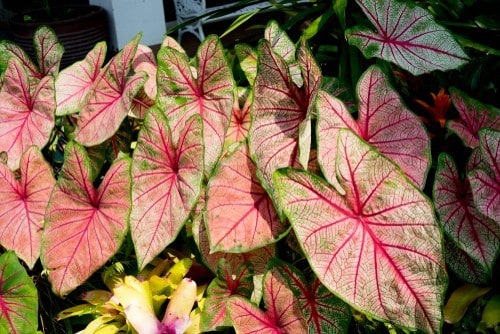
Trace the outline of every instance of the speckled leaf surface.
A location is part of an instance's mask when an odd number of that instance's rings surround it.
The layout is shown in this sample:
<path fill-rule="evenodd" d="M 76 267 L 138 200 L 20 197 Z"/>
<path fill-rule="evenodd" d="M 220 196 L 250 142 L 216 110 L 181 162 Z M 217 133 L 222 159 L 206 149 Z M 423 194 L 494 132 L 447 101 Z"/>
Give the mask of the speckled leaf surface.
<path fill-rule="evenodd" d="M 5 333 L 16 334 L 35 333 L 38 327 L 38 323 L 37 319 L 38 313 L 38 303 L 37 290 L 32 280 L 18 260 L 15 253 L 10 250 L 0 255 L 0 332 Z"/>
<path fill-rule="evenodd" d="M 54 80 L 52 76 L 47 76 L 40 80 L 36 86 L 30 84 L 29 78 L 25 67 L 15 58 L 12 57 L 4 74 L 4 83 L 0 95 L 0 137 L 0 152 L 5 151 L 8 155 L 8 165 L 12 170 L 19 168 L 19 163 L 22 155 L 28 147 L 34 145 L 40 148 L 44 147 L 48 141 L 55 122 L 54 110 L 56 105 L 54 87 Z"/>
<path fill-rule="evenodd" d="M 242 143 L 230 156 L 222 161 L 220 166 L 208 183 L 206 210 L 206 224 L 212 251 L 245 252 L 262 247 L 275 241 L 285 229 L 275 210 L 271 199 L 265 190 L 260 185 L 256 175 L 255 167 L 248 153 L 246 144 Z"/>
<path fill-rule="evenodd" d="M 56 76 L 59 72 L 59 68 L 63 53 L 64 53 L 64 48 L 62 44 L 60 44 L 54 30 L 48 26 L 41 26 L 35 31 L 33 43 L 41 77 L 50 76 Z"/>
<path fill-rule="evenodd" d="M 335 296 L 315 277 L 312 282 L 308 282 L 303 273 L 293 266 L 282 261 L 274 260 L 274 268 L 279 271 L 298 300 L 303 315 L 306 321 L 309 333 L 347 333 L 351 316 L 350 309 L 348 305 Z"/>
<path fill-rule="evenodd" d="M 88 95 L 98 77 L 101 68 L 104 62 L 107 48 L 105 42 L 101 42 L 96 44 L 94 48 L 90 51 L 83 60 L 77 62 L 62 70 L 56 78 L 55 85 L 57 106 L 56 115 L 60 116 L 79 112 L 87 100 Z"/>
<path fill-rule="evenodd" d="M 463 92 L 456 88 L 450 88 L 450 94 L 451 100 L 459 114 L 459 119 L 450 121 L 447 123 L 447 127 L 458 135 L 466 145 L 472 148 L 479 146 L 479 130 L 485 127 L 489 127 L 496 130 L 500 130 L 500 109 L 494 107 L 490 105 L 485 104 L 470 97 Z"/>
<path fill-rule="evenodd" d="M 340 186 L 344 191 L 344 195 L 338 192 L 323 180 L 309 173 L 290 168 L 277 171 L 274 176 L 281 204 L 292 225 L 298 240 L 313 270 L 325 286 L 356 309 L 373 316 L 405 327 L 416 328 L 429 332 L 440 332 L 442 317 L 441 308 L 447 280 L 442 255 L 442 236 L 430 202 L 404 175 L 399 168 L 349 130 L 340 130 L 335 169 Z"/>
<path fill-rule="evenodd" d="M 474 169 L 468 173 L 473 195 L 474 203 L 476 207 L 481 213 L 495 221 L 500 225 L 500 131 L 496 131 L 492 129 L 483 129 L 479 131 L 479 147 L 484 167 Z"/>
<path fill-rule="evenodd" d="M 132 169 L 132 209 L 130 220 L 132 238 L 134 242 L 139 268 L 142 268 L 175 239 L 197 201 L 200 194 L 203 175 L 203 153 L 202 122 L 200 116 L 194 116 L 187 120 L 177 141 L 173 140 L 165 115 L 161 110 L 151 109 L 144 120 L 144 124 L 138 136 L 137 147 L 134 151 Z"/>
<path fill-rule="evenodd" d="M 39 258 L 42 232 L 44 224 L 44 214 L 55 182 L 50 165 L 45 161 L 41 152 L 35 147 L 31 147 L 22 155 L 20 167 L 20 180 L 16 180 L 14 173 L 4 164 L 0 164 L 0 243 L 4 248 L 14 250 L 19 257 L 32 269 Z"/>
<path fill-rule="evenodd" d="M 443 27 L 436 23 L 432 16 L 427 10 L 405 1 L 395 0 L 357 0 L 356 2 L 361 8 L 376 30 L 356 26 L 347 30 L 346 33 L 349 43 L 359 48 L 367 58 L 376 57 L 392 62 L 415 75 L 426 73 L 436 70 L 444 71 L 456 68 L 466 63 L 467 56 L 449 32 Z"/>
<path fill-rule="evenodd" d="M 231 321 L 227 307 L 227 302 L 230 297 L 238 295 L 249 299 L 253 289 L 253 266 L 249 263 L 243 263 L 236 268 L 232 268 L 227 260 L 221 258 L 217 272 L 217 276 L 209 285 L 206 292 L 207 298 L 204 304 L 204 309 L 201 316 L 202 326 L 202 331 L 213 331 L 220 327 L 231 327 Z"/>
<path fill-rule="evenodd" d="M 304 132 L 308 125 L 313 106 L 313 102 L 321 82 L 321 72 L 304 43 L 300 45 L 298 58 L 304 82 L 300 89 L 292 80 L 288 66 L 284 59 L 273 51 L 268 41 L 262 41 L 260 45 L 258 70 L 254 86 L 254 101 L 252 107 L 252 122 L 249 134 L 249 141 L 250 153 L 256 164 L 258 174 L 262 185 L 268 192 L 274 200 L 276 195 L 272 180 L 272 173 L 278 168 L 290 166 L 300 167 L 300 162 L 307 161 L 309 152 L 306 147 L 310 146 L 310 132 Z"/>
<path fill-rule="evenodd" d="M 130 159 L 123 159 L 115 161 L 105 175 L 97 190 L 93 184 L 95 177 L 91 165 L 84 147 L 71 141 L 65 147 L 65 161 L 58 180 L 50 198 L 45 215 L 46 224 L 42 237 L 41 261 L 44 266 L 48 271 L 53 291 L 59 295 L 64 296 L 80 285 L 98 269 L 104 265 L 118 250 L 128 230 L 127 226 L 130 209 Z"/>
<path fill-rule="evenodd" d="M 316 105 L 318 112 L 317 135 L 319 160 L 322 171 L 328 181 L 335 186 L 335 164 L 338 141 L 339 129 L 344 128 L 350 129 L 399 165 L 411 180 L 420 187 L 424 186 L 430 163 L 430 142 L 427 132 L 419 119 L 406 107 L 398 94 L 390 85 L 386 76 L 379 67 L 371 66 L 362 76 L 358 82 L 357 91 L 359 102 L 359 114 L 358 119 L 354 120 L 345 105 L 338 99 L 322 91 L 318 95 Z"/>
<path fill-rule="evenodd" d="M 132 66 L 132 61 L 139 42 L 140 34 L 124 46 L 124 47 L 119 53 L 115 55 L 100 73 L 91 91 L 87 102 L 79 115 L 77 126 L 75 133 L 75 140 L 85 146 L 92 146 L 100 144 L 115 134 L 122 122 L 127 116 L 132 105 L 133 99 L 146 80 L 147 76 L 144 72 L 138 72 L 129 77 L 129 73 Z"/>
<path fill-rule="evenodd" d="M 261 310 L 257 306 L 246 299 L 241 297 L 231 297 L 228 301 L 231 319 L 236 333 L 295 333 L 299 334 L 303 333 L 307 333 L 307 327 L 304 319 L 301 313 L 298 302 L 292 292 L 287 286 L 285 280 L 277 270 L 273 269 L 264 274 L 264 291 L 263 300 L 266 311 Z"/>
<path fill-rule="evenodd" d="M 442 153 L 439 157 L 433 192 L 435 206 L 443 229 L 458 246 L 481 265 L 486 272 L 491 272 L 494 262 L 500 249 L 500 225 L 496 222 L 484 216 L 474 207 L 473 200 L 473 196 L 468 179 L 462 180 L 460 176 L 454 161 L 449 155 Z"/>
<path fill-rule="evenodd" d="M 226 132 L 230 122 L 233 105 L 235 85 L 230 68 L 226 60 L 221 42 L 213 35 L 206 38 L 198 49 L 196 60 L 197 65 L 193 70 L 186 55 L 171 47 L 163 47 L 158 54 L 158 104 L 163 109 L 167 116 L 174 141 L 179 137 L 188 118 L 195 114 L 201 115 L 203 119 L 205 154 L 204 158 L 205 164 L 205 174 L 209 176 L 222 152 Z"/>

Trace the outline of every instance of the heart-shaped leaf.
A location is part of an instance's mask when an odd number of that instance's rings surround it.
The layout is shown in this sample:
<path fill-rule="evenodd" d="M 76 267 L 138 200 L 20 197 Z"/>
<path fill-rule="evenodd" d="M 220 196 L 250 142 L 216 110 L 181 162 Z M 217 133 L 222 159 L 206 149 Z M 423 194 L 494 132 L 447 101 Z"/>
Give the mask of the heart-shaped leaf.
<path fill-rule="evenodd" d="M 238 58 L 240 66 L 244 73 L 246 78 L 250 85 L 253 85 L 254 83 L 257 71 L 258 56 L 256 51 L 250 46 L 246 44 L 237 44 L 234 48 L 236 55 Z"/>
<path fill-rule="evenodd" d="M 400 169 L 375 149 L 364 142 L 350 130 L 340 130 L 337 149 L 337 159 L 335 167 L 338 181 L 346 194 L 342 195 L 316 175 L 293 169 L 280 170 L 274 175 L 281 204 L 292 225 L 298 240 L 313 270 L 325 286 L 356 309 L 373 316 L 405 327 L 418 328 L 427 332 L 439 332 L 442 318 L 441 309 L 442 300 L 447 281 L 442 256 L 441 232 L 434 216 L 432 204 L 404 175 Z"/>
<path fill-rule="evenodd" d="M 277 168 L 291 166 L 299 166 L 299 162 L 308 161 L 309 150 L 299 152 L 299 142 L 302 138 L 302 148 L 310 146 L 310 138 L 305 138 L 311 132 L 301 133 L 300 129 L 308 129 L 314 100 L 321 83 L 321 72 L 304 41 L 299 48 L 299 64 L 303 75 L 304 85 L 300 88 L 292 81 L 287 64 L 284 59 L 273 51 L 268 41 L 262 41 L 260 45 L 258 70 L 254 86 L 254 100 L 252 108 L 252 122 L 249 134 L 250 153 L 256 164 L 262 185 L 274 200 L 276 195 L 272 180 L 272 174 Z"/>
<path fill-rule="evenodd" d="M 217 272 L 219 261 L 223 258 L 228 261 L 229 265 L 233 268 L 237 268 L 242 263 L 247 262 L 253 265 L 253 280 L 254 290 L 251 299 L 253 301 L 260 301 L 262 294 L 262 278 L 268 267 L 269 260 L 276 256 L 276 247 L 274 243 L 258 249 L 245 253 L 210 252 L 210 247 L 205 225 L 203 221 L 200 218 L 201 214 L 194 214 L 192 230 L 193 237 L 198 247 L 204 263 L 214 272 Z M 202 204 L 198 206 L 205 206 Z"/>
<path fill-rule="evenodd" d="M 483 214 L 500 224 L 500 131 L 496 131 L 492 129 L 483 129 L 479 131 L 479 147 L 483 162 L 486 166 L 480 169 L 478 168 L 473 170 L 468 173 L 473 195 L 474 203 L 477 209 Z"/>
<path fill-rule="evenodd" d="M 233 270 L 227 260 L 221 258 L 217 272 L 217 277 L 210 284 L 207 289 L 207 298 L 204 304 L 203 312 L 201 316 L 202 326 L 202 331 L 213 331 L 220 327 L 227 327 L 231 326 L 231 321 L 229 316 L 229 312 L 227 308 L 227 300 L 232 296 L 238 295 L 246 298 L 250 297 L 253 287 L 253 266 L 248 263 L 244 263 Z"/>
<path fill-rule="evenodd" d="M 230 298 L 228 302 L 231 317 L 236 333 L 267 333 L 271 334 L 280 333 L 307 333 L 307 327 L 304 319 L 302 316 L 298 302 L 292 292 L 287 286 L 286 281 L 276 269 L 273 269 L 264 275 L 264 304 L 267 311 L 263 311 L 257 306 L 246 299 L 238 296 Z"/>
<path fill-rule="evenodd" d="M 65 152 L 65 161 L 62 167 L 59 178 L 51 195 L 45 216 L 46 225 L 42 237 L 41 259 L 44 266 L 48 271 L 53 290 L 59 295 L 65 295 L 81 284 L 112 257 L 119 248 L 127 232 L 128 217 L 130 210 L 130 159 L 123 159 L 115 161 L 106 174 L 97 189 L 93 185 L 96 175 L 93 175 L 90 161 L 84 148 L 77 143 L 71 142 L 66 145 Z"/>
<path fill-rule="evenodd" d="M 444 247 L 445 261 L 447 265 L 457 276 L 461 281 L 482 285 L 486 285 L 491 279 L 491 273 L 480 263 L 458 247 L 458 245 L 447 237 L 445 238 Z"/>
<path fill-rule="evenodd" d="M 25 73 L 29 79 L 29 82 L 36 86 L 42 77 L 40 71 L 33 61 L 21 47 L 14 43 L 3 39 L 0 43 L 0 59 L 2 59 L 2 62 L 8 63 L 11 58 L 15 58 L 21 64 L 25 67 Z"/>
<path fill-rule="evenodd" d="M 14 170 L 18 168 L 21 155 L 25 152 L 28 147 L 34 145 L 40 148 L 44 147 L 48 141 L 52 130 L 54 126 L 54 112 L 56 104 L 55 100 L 54 83 L 53 77 L 47 76 L 41 79 L 37 86 L 30 85 L 28 75 L 25 67 L 16 59 L 12 58 L 9 62 L 5 74 L 5 78 L 3 86 L 0 92 L 0 118 L 0 151 L 6 151 L 8 155 L 8 167 Z"/>
<path fill-rule="evenodd" d="M 442 153 L 439 157 L 433 192 L 435 206 L 444 230 L 457 245 L 479 263 L 481 264 L 486 272 L 491 272 L 495 260 L 500 248 L 500 225 L 494 221 L 480 214 L 474 206 L 472 197 L 473 197 L 468 180 L 461 180 L 454 162 L 449 155 Z"/>
<path fill-rule="evenodd" d="M 211 251 L 244 252 L 259 248 L 275 241 L 285 229 L 281 222 L 274 208 L 272 201 L 267 193 L 260 185 L 257 178 L 255 167 L 248 153 L 246 144 L 242 143 L 230 156 L 222 161 L 220 166 L 209 181 L 207 193 L 206 212 L 206 224 L 211 246 Z"/>
<path fill-rule="evenodd" d="M 0 333 L 22 334 L 27 333 L 35 333 L 38 326 L 37 318 L 38 314 L 38 303 L 37 290 L 33 282 L 23 267 L 19 262 L 14 252 L 10 251 L 0 254 Z"/>
<path fill-rule="evenodd" d="M 340 100 L 322 91 L 318 95 L 316 104 L 318 112 L 317 134 L 318 148 L 318 154 L 323 173 L 328 181 L 335 185 L 335 164 L 338 142 L 339 128 L 349 128 L 400 166 L 410 179 L 420 187 L 424 186 L 427 173 L 430 163 L 430 143 L 428 135 L 420 120 L 405 106 L 396 91 L 390 86 L 386 77 L 380 68 L 372 65 L 362 76 L 358 83 L 357 90 L 359 101 L 359 115 L 358 120 L 354 120 L 345 106 Z"/>
<path fill-rule="evenodd" d="M 349 306 L 336 297 L 315 277 L 310 284 L 301 272 L 296 268 L 282 261 L 275 259 L 273 265 L 287 282 L 288 286 L 297 298 L 310 333 L 347 333 L 349 324 L 351 317 Z"/>
<path fill-rule="evenodd" d="M 350 44 L 357 46 L 367 58 L 376 57 L 392 62 L 416 75 L 438 70 L 444 71 L 457 68 L 467 62 L 467 56 L 452 36 L 446 29 L 435 22 L 432 16 L 428 11 L 409 2 L 394 0 L 381 1 L 377 0 L 356 0 L 358 4 L 376 29 L 376 31 L 362 27 L 349 28 L 346 33 Z"/>
<path fill-rule="evenodd" d="M 228 64 L 225 58 L 222 45 L 218 38 L 212 35 L 206 38 L 197 51 L 197 67 L 193 71 L 186 55 L 170 47 L 162 48 L 158 54 L 158 103 L 165 112 L 169 121 L 174 141 L 178 139 L 188 118 L 195 114 L 200 114 L 203 119 L 205 154 L 205 174 L 209 176 L 222 151 L 226 132 L 230 121 L 233 104 L 235 84 Z"/>
<path fill-rule="evenodd" d="M 100 144 L 113 135 L 118 129 L 122 122 L 128 114 L 132 105 L 133 99 L 146 80 L 147 75 L 142 72 L 136 73 L 130 77 L 128 76 L 132 66 L 132 61 L 134 56 L 141 36 L 137 35 L 134 39 L 127 43 L 119 53 L 115 55 L 101 72 L 90 92 L 89 99 L 80 113 L 77 125 L 75 139 L 80 143 L 86 146 L 92 146 Z"/>
<path fill-rule="evenodd" d="M 34 39 L 34 46 L 41 77 L 49 76 L 57 76 L 60 64 L 64 51 L 64 47 L 59 42 L 56 34 L 49 26 L 41 26 L 36 31 L 33 37 Z"/>
<path fill-rule="evenodd" d="M 104 62 L 106 54 L 106 42 L 100 42 L 88 53 L 84 59 L 73 64 L 60 72 L 55 81 L 56 97 L 57 104 L 56 115 L 59 116 L 75 113 L 81 110 L 87 100 L 87 96 L 98 77 L 101 68 Z"/>
<path fill-rule="evenodd" d="M 129 115 L 136 118 L 143 119 L 145 116 L 147 109 L 154 105 L 155 100 L 157 93 L 156 75 L 157 71 L 157 66 L 153 51 L 145 45 L 139 44 L 138 48 L 132 63 L 133 72 L 145 72 L 148 76 L 144 85 L 135 97 L 133 101 Z"/>
<path fill-rule="evenodd" d="M 470 97 L 463 92 L 456 88 L 451 88 L 450 91 L 451 100 L 453 104 L 458 111 L 460 118 L 459 120 L 453 120 L 448 122 L 447 127 L 458 135 L 466 145 L 473 148 L 479 146 L 479 130 L 485 127 L 489 127 L 496 130 L 500 130 L 500 109 L 494 107 L 480 102 Z"/>
<path fill-rule="evenodd" d="M 46 163 L 39 149 L 31 146 L 22 156 L 20 166 L 20 173 L 21 177 L 19 181 L 6 165 L 0 164 L 0 243 L 7 249 L 11 249 L 32 269 L 38 259 L 40 253 L 41 237 L 44 224 L 44 216 L 46 207 L 55 182 L 50 165 Z"/>
<path fill-rule="evenodd" d="M 252 100 L 251 92 L 246 92 L 241 94 L 240 98 L 242 101 L 243 106 L 241 108 L 239 102 L 235 101 L 231 117 L 231 121 L 229 126 L 227 132 L 225 140 L 225 146 L 227 147 L 233 143 L 242 141 L 246 140 L 251 121 L 250 111 Z"/>
<path fill-rule="evenodd" d="M 200 116 L 194 116 L 187 120 L 177 141 L 173 140 L 165 114 L 160 110 L 153 108 L 147 114 L 137 140 L 137 146 L 134 152 L 132 168 L 132 210 L 130 218 L 131 231 L 136 251 L 138 263 L 140 270 L 174 240 L 186 221 L 200 194 L 203 175 L 203 151 L 202 122 Z"/>

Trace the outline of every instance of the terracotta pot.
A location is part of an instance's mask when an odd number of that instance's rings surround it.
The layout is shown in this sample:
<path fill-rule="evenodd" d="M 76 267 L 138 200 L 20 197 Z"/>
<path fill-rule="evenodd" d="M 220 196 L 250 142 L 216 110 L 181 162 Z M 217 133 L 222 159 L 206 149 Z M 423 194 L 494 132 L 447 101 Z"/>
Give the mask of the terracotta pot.
<path fill-rule="evenodd" d="M 106 40 L 107 36 L 107 18 L 106 13 L 102 7 L 87 5 L 72 5 L 70 6 L 53 8 L 51 17 L 47 19 L 47 16 L 43 10 L 35 10 L 22 13 L 11 18 L 9 22 L 10 26 L 10 36 L 13 42 L 17 43 L 32 57 L 34 57 L 33 36 L 37 28 L 41 25 L 48 25 L 54 30 L 58 37 L 60 43 L 64 46 L 65 50 L 60 67 L 65 67 L 78 60 L 82 60 L 85 56 L 94 46 L 97 42 Z M 31 17 L 31 21 L 25 21 L 25 17 Z"/>

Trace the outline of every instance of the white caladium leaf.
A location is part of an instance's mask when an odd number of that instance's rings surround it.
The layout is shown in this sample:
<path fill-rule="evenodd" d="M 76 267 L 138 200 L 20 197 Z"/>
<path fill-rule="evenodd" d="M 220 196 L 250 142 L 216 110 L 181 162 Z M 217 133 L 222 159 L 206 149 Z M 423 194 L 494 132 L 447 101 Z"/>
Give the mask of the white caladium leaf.
<path fill-rule="evenodd" d="M 248 133 L 251 121 L 251 115 L 250 110 L 252 102 L 252 95 L 251 91 L 239 94 L 239 98 L 234 102 L 233 110 L 230 124 L 227 131 L 225 141 L 225 148 L 229 147 L 232 143 L 240 142 L 246 140 Z M 240 103 L 243 105 L 240 108 Z M 241 99 L 241 102 L 237 101 Z"/>
<path fill-rule="evenodd" d="M 14 43 L 7 40 L 2 40 L 0 43 L 0 59 L 7 64 L 10 58 L 15 58 L 19 63 L 23 65 L 25 70 L 25 73 L 29 79 L 30 83 L 36 86 L 42 77 L 42 75 L 38 67 L 29 56 L 21 47 Z"/>
<path fill-rule="evenodd" d="M 244 252 L 259 248 L 276 241 L 285 230 L 285 226 L 281 223 L 279 217 L 274 208 L 272 200 L 264 189 L 260 185 L 257 178 L 255 167 L 248 153 L 246 143 L 242 143 L 228 158 L 223 159 L 220 166 L 209 181 L 207 193 L 206 212 L 206 224 L 211 246 L 211 251 Z"/>
<path fill-rule="evenodd" d="M 165 114 L 160 110 L 153 108 L 147 114 L 137 140 L 137 146 L 134 152 L 132 168 L 132 209 L 130 217 L 131 234 L 136 250 L 138 265 L 140 270 L 174 240 L 186 221 L 200 194 L 203 175 L 203 156 L 202 123 L 200 115 L 195 115 L 188 119 L 176 142 L 172 138 Z"/>
<path fill-rule="evenodd" d="M 430 164 L 430 141 L 427 133 L 421 121 L 403 104 L 402 100 L 395 90 L 390 86 L 385 75 L 379 67 L 373 65 L 363 74 L 358 83 L 357 90 L 359 102 L 359 115 L 357 120 L 353 119 L 345 105 L 338 99 L 322 91 L 318 95 L 316 104 L 318 116 L 317 130 L 318 152 L 318 158 L 325 178 L 332 184 L 336 183 L 335 168 L 339 129 L 348 128 L 357 134 L 399 165 L 411 180 L 421 188 L 425 185 L 425 180 Z"/>
<path fill-rule="evenodd" d="M 186 55 L 171 47 L 163 47 L 158 54 L 158 105 L 163 109 L 167 116 L 174 141 L 178 139 L 187 119 L 195 114 L 201 115 L 203 119 L 205 154 L 205 174 L 209 176 L 222 153 L 226 132 L 230 122 L 233 105 L 235 85 L 231 70 L 224 55 L 223 47 L 217 36 L 211 35 L 199 46 L 197 54 L 197 64 L 194 74 Z"/>
<path fill-rule="evenodd" d="M 61 71 L 57 77 L 55 83 L 57 107 L 55 115 L 60 116 L 79 112 L 87 101 L 87 96 L 98 77 L 101 68 L 104 62 L 106 55 L 106 42 L 101 42 L 96 44 L 94 48 L 88 53 L 84 59 L 75 63 Z"/>
<path fill-rule="evenodd" d="M 14 250 L 19 258 L 22 259 L 31 270 L 39 258 L 42 232 L 44 224 L 44 214 L 55 182 L 50 165 L 45 161 L 42 154 L 38 148 L 32 146 L 22 155 L 20 166 L 20 180 L 16 180 L 14 173 L 4 164 L 0 164 L 0 242 L 3 247 Z"/>
<path fill-rule="evenodd" d="M 456 88 L 451 88 L 450 91 L 451 100 L 453 104 L 458 111 L 460 117 L 459 120 L 452 120 L 447 123 L 447 127 L 458 135 L 467 146 L 474 148 L 479 145 L 479 130 L 485 127 L 489 127 L 496 130 L 500 130 L 500 109 L 494 107 L 480 102 L 470 97 Z"/>
<path fill-rule="evenodd" d="M 462 281 L 480 285 L 486 285 L 491 279 L 491 272 L 480 263 L 469 255 L 468 253 L 458 247 L 456 243 L 448 238 L 445 238 L 444 249 L 446 264 Z"/>
<path fill-rule="evenodd" d="M 258 55 L 256 51 L 250 46 L 246 44 L 237 44 L 234 48 L 239 61 L 239 64 L 245 75 L 250 85 L 253 85 L 254 83 L 257 72 Z"/>
<path fill-rule="evenodd" d="M 321 71 L 304 42 L 302 42 L 298 51 L 298 60 L 302 73 L 304 83 L 300 88 L 294 83 L 289 72 L 288 66 L 284 59 L 273 51 L 268 41 L 261 41 L 260 48 L 258 70 L 254 86 L 254 96 L 252 108 L 252 122 L 249 134 L 250 153 L 256 164 L 259 178 L 261 179 L 262 185 L 275 201 L 276 196 L 271 174 L 278 168 L 290 166 L 298 167 L 300 162 L 307 162 L 308 158 L 310 142 L 310 132 L 306 130 L 309 125 L 315 98 L 321 83 Z"/>
<path fill-rule="evenodd" d="M 435 206 L 444 230 L 457 245 L 461 249 L 483 266 L 485 272 L 491 272 L 495 260 L 500 249 L 500 225 L 496 222 L 482 215 L 473 205 L 473 195 L 468 180 L 461 180 L 455 164 L 453 160 L 449 155 L 442 153 L 439 157 L 433 192 Z"/>
<path fill-rule="evenodd" d="M 19 164 L 22 154 L 32 145 L 42 148 L 46 145 L 49 139 L 55 123 L 54 109 L 56 105 L 54 87 L 54 78 L 51 76 L 47 76 L 41 79 L 36 86 L 31 84 L 25 67 L 15 58 L 11 58 L 4 75 L 5 79 L 0 95 L 0 152 L 5 151 L 8 155 L 8 166 L 13 170 L 19 168 Z"/>
<path fill-rule="evenodd" d="M 349 130 L 340 130 L 335 169 L 339 183 L 345 194 L 341 194 L 320 178 L 307 172 L 290 168 L 276 171 L 274 177 L 282 207 L 313 270 L 326 287 L 357 310 L 404 327 L 417 328 L 425 332 L 439 333 L 442 321 L 441 308 L 447 281 L 442 252 L 442 234 L 433 213 L 432 204 L 404 175 L 396 165 Z"/>
<path fill-rule="evenodd" d="M 80 285 L 107 262 L 118 250 L 128 230 L 128 219 L 130 211 L 130 159 L 121 159 L 115 161 L 105 175 L 97 189 L 92 185 L 96 177 L 84 147 L 74 142 L 70 142 L 65 147 L 65 160 L 55 187 L 51 194 L 45 215 L 46 224 L 42 236 L 41 260 L 44 268 L 48 270 L 53 291 L 59 295 L 64 296 Z"/>
<path fill-rule="evenodd" d="M 376 57 L 392 62 L 415 75 L 426 73 L 436 70 L 444 71 L 457 68 L 467 62 L 468 57 L 446 29 L 435 22 L 432 16 L 428 11 L 409 2 L 397 0 L 356 0 L 357 3 L 374 26 L 376 31 L 362 27 L 349 28 L 346 32 L 349 43 L 358 47 L 367 58 Z"/>
<path fill-rule="evenodd" d="M 479 131 L 479 146 L 484 168 L 476 168 L 468 173 L 473 195 L 474 203 L 477 209 L 483 214 L 500 224 L 500 131 L 496 131 L 492 129 L 485 128 Z"/>

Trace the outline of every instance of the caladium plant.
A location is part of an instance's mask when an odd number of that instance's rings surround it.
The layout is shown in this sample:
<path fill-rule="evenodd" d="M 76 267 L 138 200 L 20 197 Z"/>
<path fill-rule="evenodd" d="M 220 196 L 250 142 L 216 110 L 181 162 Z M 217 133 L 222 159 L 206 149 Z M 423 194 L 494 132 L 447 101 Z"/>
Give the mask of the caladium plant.
<path fill-rule="evenodd" d="M 233 326 L 236 332 L 344 333 L 362 327 L 357 314 L 397 331 L 441 332 L 443 319 L 442 309 L 447 279 L 490 285 L 495 278 L 500 242 L 498 210 L 499 178 L 497 108 L 475 100 L 441 80 L 443 104 L 433 120 L 441 125 L 432 136 L 413 108 L 412 83 L 435 76 L 432 72 L 460 68 L 468 58 L 449 32 L 438 24 L 433 14 L 410 1 L 358 0 L 350 17 L 346 1 L 336 1 L 296 44 L 275 20 L 269 23 L 258 46 L 237 45 L 235 55 L 226 51 L 218 37 L 211 35 L 200 45 L 194 59 L 171 37 L 164 38 L 157 56 L 136 37 L 106 63 L 106 43 L 98 43 L 83 60 L 59 72 L 62 49 L 51 29 L 44 27 L 36 34 L 37 60 L 31 61 L 21 48 L 10 42 L 0 42 L 0 244 L 17 254 L 30 270 L 44 269 L 56 295 L 66 296 L 102 271 L 103 265 L 126 256 L 127 270 L 137 263 L 138 277 L 127 275 L 118 291 L 90 292 L 84 296 L 86 314 L 99 309 L 86 331 L 114 328 L 195 333 Z M 326 61 L 315 59 L 318 45 L 306 41 L 314 27 L 333 15 L 333 10 L 343 26 L 330 35 L 344 36 L 367 57 L 378 57 L 377 65 L 351 64 L 357 83 L 354 98 L 337 95 L 332 85 L 341 81 L 321 73 Z M 158 274 L 167 263 L 157 255 L 182 252 L 178 265 L 183 273 Z M 0 321 L 18 311 L 4 302 L 11 295 L 1 294 Z M 345 24 L 368 19 L 375 27 L 376 33 L 357 26 L 345 31 Z M 189 304 L 171 294 L 186 276 L 183 289 Z M 339 48 L 358 58 L 362 54 L 342 40 Z M 451 148 L 432 164 L 436 146 Z M 465 157 L 473 149 L 468 162 L 457 161 L 454 144 Z M 165 300 L 172 297 L 162 322 L 158 318 Z M 453 106 L 443 119 L 443 113 L 450 107 L 445 90 L 449 90 Z M 13 252 L 0 256 L 12 262 Z M 22 333 L 23 324 L 9 326 Z M 445 118 L 459 114 L 444 127 Z M 434 165 L 438 171 L 427 177 Z M 0 276 L 0 287 L 8 286 Z"/>

